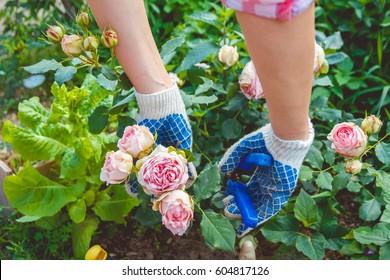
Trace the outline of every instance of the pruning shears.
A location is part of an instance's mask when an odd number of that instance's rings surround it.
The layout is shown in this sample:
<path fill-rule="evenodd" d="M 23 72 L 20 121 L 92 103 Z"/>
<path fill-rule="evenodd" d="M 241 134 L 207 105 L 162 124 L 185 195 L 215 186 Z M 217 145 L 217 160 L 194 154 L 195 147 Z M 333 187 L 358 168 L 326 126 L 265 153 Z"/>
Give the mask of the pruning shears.
<path fill-rule="evenodd" d="M 257 166 L 270 167 L 273 161 L 273 159 L 271 155 L 260 153 L 252 153 L 245 156 L 237 167 L 232 173 L 229 178 L 227 182 L 226 194 L 234 196 L 236 203 L 240 211 L 242 220 L 245 226 L 252 228 L 256 227 L 258 223 L 258 216 L 249 193 L 247 185 L 240 181 L 243 175 L 250 175 L 253 173 Z"/>

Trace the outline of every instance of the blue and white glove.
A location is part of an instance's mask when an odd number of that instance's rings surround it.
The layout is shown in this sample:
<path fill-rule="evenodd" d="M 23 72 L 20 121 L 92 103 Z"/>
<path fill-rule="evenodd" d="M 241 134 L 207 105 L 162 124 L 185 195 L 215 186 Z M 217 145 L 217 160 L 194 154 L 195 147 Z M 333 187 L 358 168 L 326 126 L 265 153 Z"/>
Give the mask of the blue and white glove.
<path fill-rule="evenodd" d="M 175 83 L 171 88 L 156 93 L 146 94 L 142 94 L 136 91 L 135 94 L 139 109 L 138 115 L 136 116 L 137 124 L 147 126 L 153 135 L 157 132 L 157 138 L 156 143 L 166 147 L 171 146 L 182 149 L 192 150 L 192 132 L 184 104 L 179 89 Z M 135 197 L 138 185 L 136 181 L 130 181 L 126 187 L 129 194 Z M 196 176 L 196 171 L 192 163 L 189 163 L 190 182 Z"/>
<path fill-rule="evenodd" d="M 277 137 L 274 133 L 270 124 L 267 125 L 258 130 L 247 135 L 241 139 L 231 147 L 227 151 L 219 164 L 220 172 L 224 174 L 231 174 L 238 165 L 244 156 L 253 153 L 262 153 L 271 155 L 273 158 L 273 162 L 270 167 L 264 167 L 260 166 L 256 168 L 248 184 L 248 190 L 258 216 L 259 221 L 257 226 L 265 222 L 273 216 L 285 205 L 293 191 L 297 183 L 298 173 L 304 158 L 313 141 L 314 135 L 314 129 L 310 122 L 308 139 L 304 141 L 300 140 L 284 140 Z M 224 199 L 225 205 L 225 215 L 231 219 L 241 218 L 240 212 L 235 201 L 233 196 L 229 196 Z M 244 235 L 253 229 L 241 223 L 236 231 L 239 237 Z"/>

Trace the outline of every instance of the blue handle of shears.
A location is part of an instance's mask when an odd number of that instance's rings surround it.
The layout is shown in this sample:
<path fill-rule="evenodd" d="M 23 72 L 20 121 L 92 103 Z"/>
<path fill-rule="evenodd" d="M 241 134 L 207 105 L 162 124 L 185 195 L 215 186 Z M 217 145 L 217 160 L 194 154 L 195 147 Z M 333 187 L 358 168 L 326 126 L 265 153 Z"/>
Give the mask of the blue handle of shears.
<path fill-rule="evenodd" d="M 249 194 L 247 185 L 240 182 L 236 182 L 228 179 L 227 185 L 227 189 L 226 191 L 228 195 L 233 195 L 240 211 L 242 220 L 244 224 L 248 227 L 255 228 L 258 223 L 258 217 L 251 198 Z M 247 170 L 248 171 L 252 170 L 254 166 L 260 166 L 267 167 L 271 166 L 273 160 L 272 156 L 267 154 L 257 153 L 248 154 L 245 158 L 244 157 L 238 166 L 239 169 Z"/>

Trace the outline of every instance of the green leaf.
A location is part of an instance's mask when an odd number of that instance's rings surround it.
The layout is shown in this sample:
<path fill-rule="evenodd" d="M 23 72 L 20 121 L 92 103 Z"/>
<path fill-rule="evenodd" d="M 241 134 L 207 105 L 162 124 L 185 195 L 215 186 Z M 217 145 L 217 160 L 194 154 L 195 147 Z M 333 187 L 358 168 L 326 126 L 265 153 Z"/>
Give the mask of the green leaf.
<path fill-rule="evenodd" d="M 381 246 L 390 241 L 390 224 L 384 223 L 378 223 L 380 224 L 376 224 L 373 228 L 369 228 L 365 227 L 363 229 L 359 230 L 359 228 L 352 231 L 355 240 L 362 244 L 373 244 Z"/>
<path fill-rule="evenodd" d="M 336 53 L 330 54 L 325 57 L 329 65 L 333 65 L 338 63 L 342 61 L 348 57 L 344 52 L 338 52 Z"/>
<path fill-rule="evenodd" d="M 15 220 L 20 223 L 24 223 L 36 221 L 40 219 L 42 217 L 36 216 L 24 216 Z"/>
<path fill-rule="evenodd" d="M 218 100 L 218 97 L 217 97 L 213 95 L 211 96 L 193 96 L 191 99 L 192 103 L 199 104 L 209 104 L 214 102 Z"/>
<path fill-rule="evenodd" d="M 220 180 L 221 180 L 220 175 L 217 164 L 215 164 L 210 167 L 202 171 L 197 178 L 194 184 L 195 201 L 199 201 L 210 197 L 221 189 Z"/>
<path fill-rule="evenodd" d="M 333 179 L 332 175 L 328 172 L 321 172 L 318 176 L 316 180 L 316 185 L 322 189 L 327 190 L 332 190 L 332 183 Z"/>
<path fill-rule="evenodd" d="M 33 97 L 31 98 L 23 101 L 19 103 L 18 108 L 18 117 L 21 123 L 25 126 L 35 131 L 36 131 L 39 126 L 46 121 L 49 116 L 49 113 L 41 104 L 38 97 Z"/>
<path fill-rule="evenodd" d="M 81 223 L 77 224 L 73 224 L 72 231 L 72 245 L 74 256 L 79 259 L 84 259 L 86 253 L 90 247 L 91 240 L 94 233 L 98 227 L 99 223 L 99 219 L 96 217 L 88 217 Z"/>
<path fill-rule="evenodd" d="M 323 86 L 321 87 L 329 86 L 333 86 L 333 84 L 329 77 L 327 76 L 323 76 L 325 77 L 320 77 L 315 79 L 313 82 L 313 87 L 318 86 Z"/>
<path fill-rule="evenodd" d="M 390 143 L 379 142 L 376 147 L 375 149 L 375 153 L 379 161 L 380 161 L 385 164 L 389 164 L 390 166 Z"/>
<path fill-rule="evenodd" d="M 201 78 L 204 82 L 204 83 L 198 86 L 195 92 L 195 95 L 197 95 L 207 91 L 211 88 L 212 88 L 213 84 L 213 81 L 212 80 L 201 77 Z"/>
<path fill-rule="evenodd" d="M 134 220 L 135 218 L 140 224 L 149 228 L 154 229 L 157 225 L 161 224 L 162 217 L 159 211 L 153 211 L 151 207 L 149 206 L 147 207 L 138 207 L 134 216 Z M 150 201 L 150 197 L 149 195 L 149 199 Z"/>
<path fill-rule="evenodd" d="M 338 120 L 342 118 L 342 111 L 338 109 L 328 108 L 322 108 L 322 109 L 315 112 L 315 113 L 321 120 L 331 122 Z"/>
<path fill-rule="evenodd" d="M 114 91 L 118 82 L 118 80 L 110 80 L 106 78 L 103 74 L 99 74 L 97 77 L 97 81 L 99 85 L 105 89 L 110 91 Z"/>
<path fill-rule="evenodd" d="M 177 70 L 177 73 L 190 69 L 193 65 L 198 63 L 202 61 L 207 58 L 210 54 L 215 53 L 217 52 L 219 48 L 214 44 L 208 41 L 203 41 L 192 49 L 187 54 L 183 60 L 182 63 Z"/>
<path fill-rule="evenodd" d="M 74 202 L 72 202 L 68 204 L 68 213 L 71 219 L 74 223 L 80 223 L 84 221 L 86 214 L 86 207 L 85 200 L 83 199 L 78 199 Z"/>
<path fill-rule="evenodd" d="M 390 204 L 387 204 L 383 213 L 380 220 L 382 222 L 389 223 L 390 225 Z"/>
<path fill-rule="evenodd" d="M 298 176 L 300 181 L 308 181 L 312 180 L 313 176 L 313 170 L 311 168 L 304 165 L 303 165 L 300 170 Z"/>
<path fill-rule="evenodd" d="M 40 135 L 16 125 L 7 120 L 3 124 L 2 134 L 5 141 L 10 143 L 15 151 L 19 153 L 24 159 L 31 160 L 48 160 L 56 158 L 59 155 L 64 152 L 67 147 L 63 144 L 52 138 Z"/>
<path fill-rule="evenodd" d="M 360 254 L 364 253 L 364 249 L 363 251 L 360 247 L 359 249 L 359 243 L 358 243 L 355 241 L 354 241 L 349 244 L 347 244 L 343 245 L 339 252 L 344 255 L 351 255 Z"/>
<path fill-rule="evenodd" d="M 379 259 L 382 260 L 390 260 L 390 241 L 386 243 L 380 248 L 379 253 Z"/>
<path fill-rule="evenodd" d="M 67 215 L 64 215 L 60 212 L 52 216 L 44 217 L 43 217 L 36 221 L 35 222 L 36 225 L 41 228 L 48 231 L 51 231 L 55 229 L 68 222 L 69 219 L 68 219 Z"/>
<path fill-rule="evenodd" d="M 24 70 L 31 74 L 40 74 L 45 73 L 52 70 L 53 71 L 54 71 L 58 69 L 63 65 L 54 59 L 49 60 L 45 59 L 44 59 L 39 62 L 33 65 L 23 67 Z"/>
<path fill-rule="evenodd" d="M 108 195 L 104 195 L 100 196 L 94 207 L 92 209 L 95 213 L 98 216 L 104 221 L 113 221 L 119 223 L 124 223 L 125 221 L 124 219 L 134 207 L 140 205 L 137 199 L 130 196 L 122 185 L 112 185 L 113 193 L 112 197 Z"/>
<path fill-rule="evenodd" d="M 382 170 L 378 171 L 372 168 L 368 168 L 369 173 L 375 177 L 376 179 L 376 183 L 378 187 L 382 188 L 382 194 L 384 201 L 388 204 L 390 204 L 390 174 Z"/>
<path fill-rule="evenodd" d="M 297 250 L 301 252 L 308 257 L 313 260 L 322 260 L 324 256 L 325 252 L 326 239 L 325 239 L 323 235 L 322 235 L 318 233 L 312 236 L 300 235 L 299 235 L 296 240 L 296 246 Z"/>
<path fill-rule="evenodd" d="M 337 32 L 336 32 L 332 35 L 328 37 L 323 41 L 324 49 L 324 50 L 329 49 L 337 50 L 341 48 L 343 45 L 344 44 L 342 39 L 341 34 L 338 30 Z"/>
<path fill-rule="evenodd" d="M 248 99 L 242 94 L 235 94 L 224 109 L 226 110 L 237 111 L 242 110 L 248 102 Z"/>
<path fill-rule="evenodd" d="M 112 68 L 106 67 L 102 67 L 101 70 L 101 75 L 102 73 L 104 77 L 111 81 L 117 81 L 118 79 L 118 77 L 116 73 Z"/>
<path fill-rule="evenodd" d="M 163 58 L 170 54 L 183 44 L 185 40 L 184 39 L 183 37 L 177 37 L 168 41 L 162 46 L 160 54 L 161 58 Z"/>
<path fill-rule="evenodd" d="M 226 119 L 222 124 L 222 135 L 227 139 L 236 139 L 241 136 L 242 127 L 240 123 L 235 119 Z"/>
<path fill-rule="evenodd" d="M 129 102 L 135 98 L 135 96 L 134 94 L 130 94 L 126 96 L 122 96 L 122 95 L 117 98 L 114 98 L 112 106 L 109 111 L 109 114 L 118 114 L 125 108 L 129 106 Z"/>
<path fill-rule="evenodd" d="M 68 67 L 58 68 L 54 76 L 56 82 L 60 85 L 72 79 L 77 72 L 77 68 L 72 66 L 66 66 Z"/>
<path fill-rule="evenodd" d="M 52 216 L 68 203 L 76 200 L 77 196 L 81 194 L 83 190 L 83 186 L 79 185 L 65 186 L 50 180 L 42 175 L 31 166 L 27 166 L 16 175 L 6 177 L 4 181 L 4 191 L 11 205 L 25 215 L 42 217 L 47 216 Z"/>
<path fill-rule="evenodd" d="M 360 183 L 356 182 L 357 181 L 350 180 L 347 185 L 346 188 L 351 192 L 357 193 L 358 192 L 362 189 L 362 185 L 361 187 Z"/>
<path fill-rule="evenodd" d="M 59 177 L 73 180 L 71 179 L 76 179 L 80 178 L 85 175 L 85 170 L 87 165 L 87 161 L 82 159 L 75 151 L 74 149 L 70 148 L 71 149 L 67 149 L 61 161 L 61 176 Z"/>
<path fill-rule="evenodd" d="M 261 230 L 262 233 L 267 240 L 271 242 L 276 243 L 281 242 L 289 246 L 294 244 L 300 232 L 299 225 L 298 221 L 294 217 L 290 216 L 276 216 L 265 223 Z"/>
<path fill-rule="evenodd" d="M 364 201 L 359 210 L 359 216 L 362 220 L 367 221 L 374 221 L 379 218 L 379 217 L 381 213 L 381 205 L 375 198 L 370 199 L 372 200 Z"/>
<path fill-rule="evenodd" d="M 202 12 L 197 12 L 190 15 L 189 16 L 190 18 L 204 22 L 210 24 L 214 26 L 220 25 L 220 23 L 218 21 L 216 14 L 211 12 L 207 12 L 201 11 Z"/>
<path fill-rule="evenodd" d="M 41 74 L 36 74 L 38 75 L 33 75 L 23 79 L 23 86 L 29 89 L 32 89 L 38 87 L 44 83 L 46 79 L 46 77 L 45 76 Z"/>
<path fill-rule="evenodd" d="M 333 193 L 337 193 L 340 190 L 346 187 L 351 178 L 351 175 L 345 172 L 340 172 L 340 173 L 333 177 L 332 186 Z"/>
<path fill-rule="evenodd" d="M 88 119 L 89 131 L 90 132 L 94 134 L 98 134 L 102 132 L 105 127 L 106 127 L 108 119 L 108 114 L 109 108 L 105 106 L 100 106 L 95 109 L 95 110 L 89 117 Z"/>
<path fill-rule="evenodd" d="M 314 199 L 309 195 L 302 189 L 301 189 L 300 193 L 297 198 L 294 207 L 294 214 L 297 219 L 303 223 L 305 227 L 308 227 L 319 222 L 318 208 Z"/>
<path fill-rule="evenodd" d="M 127 76 L 125 72 L 124 72 L 120 75 L 119 79 L 120 83 L 122 89 L 127 91 L 131 89 L 133 86 L 131 82 Z"/>
<path fill-rule="evenodd" d="M 108 97 L 111 93 L 111 92 L 105 89 L 98 84 L 96 77 L 90 74 L 86 74 L 85 78 L 81 87 L 82 88 L 87 90 L 89 94 L 88 93 L 88 98 L 86 104 L 87 107 L 88 105 L 88 112 L 89 112 L 93 111 L 91 109 L 95 108 L 100 102 Z"/>
<path fill-rule="evenodd" d="M 322 164 L 323 166 L 324 159 L 319 149 L 312 145 L 309 150 L 306 156 L 306 162 L 307 162 L 314 168 L 320 170 L 322 169 Z"/>
<path fill-rule="evenodd" d="M 228 219 L 224 215 L 216 213 L 210 210 L 205 210 L 202 215 L 202 219 L 200 225 L 201 231 L 204 238 L 207 243 L 216 248 L 229 251 L 233 253 L 235 252 L 234 245 L 235 247 L 235 241 L 236 233 L 232 225 Z"/>

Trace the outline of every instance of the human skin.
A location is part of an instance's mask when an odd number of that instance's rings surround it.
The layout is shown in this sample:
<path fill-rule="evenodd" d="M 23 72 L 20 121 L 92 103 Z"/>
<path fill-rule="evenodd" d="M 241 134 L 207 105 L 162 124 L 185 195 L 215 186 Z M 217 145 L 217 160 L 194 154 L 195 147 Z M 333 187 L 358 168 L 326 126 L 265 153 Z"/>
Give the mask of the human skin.
<path fill-rule="evenodd" d="M 249 54 L 255 65 L 256 70 L 259 75 L 263 87 L 268 108 L 270 121 L 274 132 L 278 137 L 287 140 L 306 140 L 308 133 L 308 117 L 313 76 L 314 38 L 314 3 L 309 8 L 289 21 L 281 21 L 265 18 L 242 12 L 237 11 L 236 14 L 244 35 Z"/>

